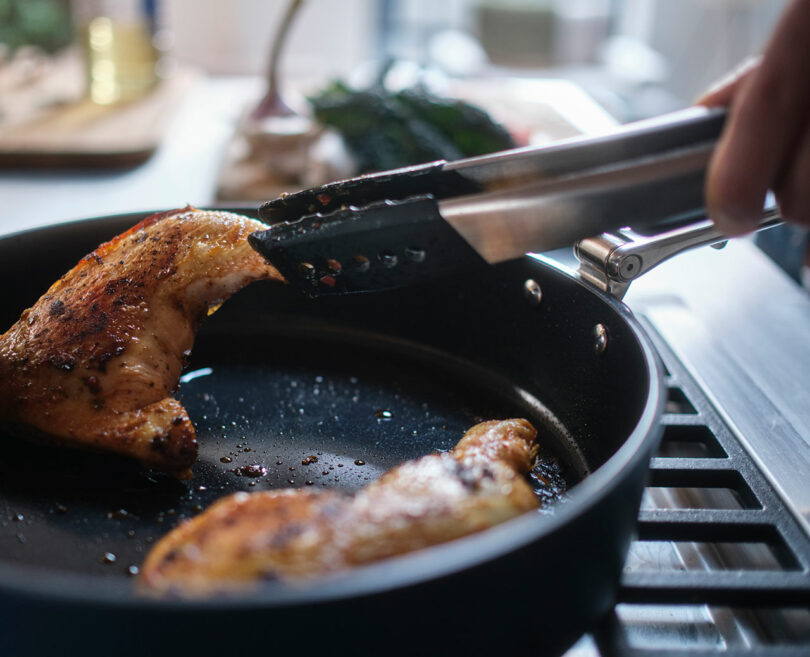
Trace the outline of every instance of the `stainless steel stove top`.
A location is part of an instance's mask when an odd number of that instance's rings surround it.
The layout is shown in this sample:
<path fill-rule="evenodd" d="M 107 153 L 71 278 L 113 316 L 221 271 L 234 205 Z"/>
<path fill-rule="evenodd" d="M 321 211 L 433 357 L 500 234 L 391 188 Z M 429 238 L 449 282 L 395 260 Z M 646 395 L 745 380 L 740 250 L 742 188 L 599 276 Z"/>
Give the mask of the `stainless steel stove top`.
<path fill-rule="evenodd" d="M 737 240 L 721 252 L 705 248 L 676 257 L 633 284 L 625 300 L 645 324 L 667 368 L 669 394 L 662 447 L 652 463 L 649 486 L 641 505 L 639 533 L 626 565 L 619 602 L 612 617 L 573 647 L 565 657 L 675 657 L 713 653 L 754 656 L 810 655 L 810 298 L 749 242 Z"/>
<path fill-rule="evenodd" d="M 696 381 L 805 528 L 810 535 L 810 298 L 750 242 L 732 241 L 724 251 L 701 249 L 679 256 L 635 283 L 625 300 L 630 307 L 647 318 Z"/>

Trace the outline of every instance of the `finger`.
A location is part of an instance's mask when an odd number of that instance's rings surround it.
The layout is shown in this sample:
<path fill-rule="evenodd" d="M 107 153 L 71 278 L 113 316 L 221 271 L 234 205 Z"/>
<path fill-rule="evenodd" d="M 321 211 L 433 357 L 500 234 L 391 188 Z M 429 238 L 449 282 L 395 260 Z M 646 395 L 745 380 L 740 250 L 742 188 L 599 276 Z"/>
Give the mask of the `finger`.
<path fill-rule="evenodd" d="M 747 60 L 728 75 L 713 85 L 701 96 L 695 102 L 696 105 L 703 105 L 707 107 L 718 107 L 728 106 L 736 95 L 743 84 L 754 70 L 760 65 L 761 57 L 755 57 Z"/>
<path fill-rule="evenodd" d="M 761 64 L 742 81 L 732 103 L 726 128 L 709 166 L 706 193 L 709 212 L 721 231 L 728 235 L 736 235 L 753 229 L 758 223 L 767 190 L 776 184 L 800 137 L 810 109 L 810 78 L 803 69 L 810 58 L 810 1 L 800 0 L 791 5 L 780 22 L 765 52 Z"/>
<path fill-rule="evenodd" d="M 775 188 L 776 196 L 782 216 L 788 221 L 802 225 L 810 226 L 810 167 L 810 129 L 806 129 L 789 163 L 783 176 Z"/>

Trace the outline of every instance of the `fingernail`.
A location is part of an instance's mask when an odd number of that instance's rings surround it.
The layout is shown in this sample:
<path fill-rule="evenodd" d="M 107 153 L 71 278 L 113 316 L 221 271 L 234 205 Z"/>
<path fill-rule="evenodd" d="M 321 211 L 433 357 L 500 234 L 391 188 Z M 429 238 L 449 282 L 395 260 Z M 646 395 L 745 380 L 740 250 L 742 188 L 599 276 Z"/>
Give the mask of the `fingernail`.
<path fill-rule="evenodd" d="M 716 227 L 719 232 L 726 236 L 728 236 L 733 224 L 726 213 L 721 211 L 715 211 L 711 213 L 711 218 Z"/>
<path fill-rule="evenodd" d="M 714 96 L 719 92 L 731 86 L 747 75 L 752 70 L 758 66 L 761 60 L 761 56 L 755 56 L 749 58 L 742 62 L 739 66 L 717 81 L 710 85 L 708 89 L 695 100 L 693 104 L 710 106 L 715 105 L 726 105 L 730 99 L 726 99 L 722 102 L 718 103 Z"/>
<path fill-rule="evenodd" d="M 713 221 L 720 232 L 727 237 L 733 237 L 746 234 L 754 230 L 757 226 L 759 222 L 757 218 L 746 215 L 732 215 L 724 211 L 717 211 L 712 216 Z"/>

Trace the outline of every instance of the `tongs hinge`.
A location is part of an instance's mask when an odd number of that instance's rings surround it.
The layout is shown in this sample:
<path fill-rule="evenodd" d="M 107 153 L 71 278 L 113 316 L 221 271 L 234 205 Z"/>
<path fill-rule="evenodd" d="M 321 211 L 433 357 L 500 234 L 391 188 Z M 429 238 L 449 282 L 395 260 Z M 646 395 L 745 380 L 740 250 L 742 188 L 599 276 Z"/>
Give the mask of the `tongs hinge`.
<path fill-rule="evenodd" d="M 723 244 L 726 239 L 715 227 L 712 221 L 706 219 L 654 235 L 641 235 L 631 229 L 622 229 L 613 233 L 607 233 L 577 242 L 574 247 L 575 254 L 580 263 L 578 271 L 581 278 L 618 299 L 622 299 L 633 281 L 663 262 L 684 251 L 700 246 Z M 758 231 L 775 226 L 783 222 L 777 208 L 769 208 L 764 211 Z"/>

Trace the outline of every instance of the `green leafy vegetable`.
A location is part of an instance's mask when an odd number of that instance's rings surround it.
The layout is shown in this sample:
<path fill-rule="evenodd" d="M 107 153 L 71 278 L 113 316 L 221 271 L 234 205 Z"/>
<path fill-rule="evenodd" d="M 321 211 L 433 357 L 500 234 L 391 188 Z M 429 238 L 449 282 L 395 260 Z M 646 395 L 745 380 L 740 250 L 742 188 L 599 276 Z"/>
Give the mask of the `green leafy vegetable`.
<path fill-rule="evenodd" d="M 28 45 L 37 46 L 48 52 L 54 52 L 66 46 L 72 41 L 74 33 L 68 0 L 0 0 L 0 44 L 6 45 L 12 52 L 20 47 Z"/>
<path fill-rule="evenodd" d="M 441 159 L 451 160 L 488 153 L 513 147 L 514 143 L 508 132 L 492 120 L 487 113 L 463 101 L 440 98 L 421 88 L 390 93 L 379 87 L 363 90 L 354 90 L 337 80 L 317 96 L 309 99 L 318 121 L 339 131 L 357 161 L 361 173 L 385 170 Z"/>

